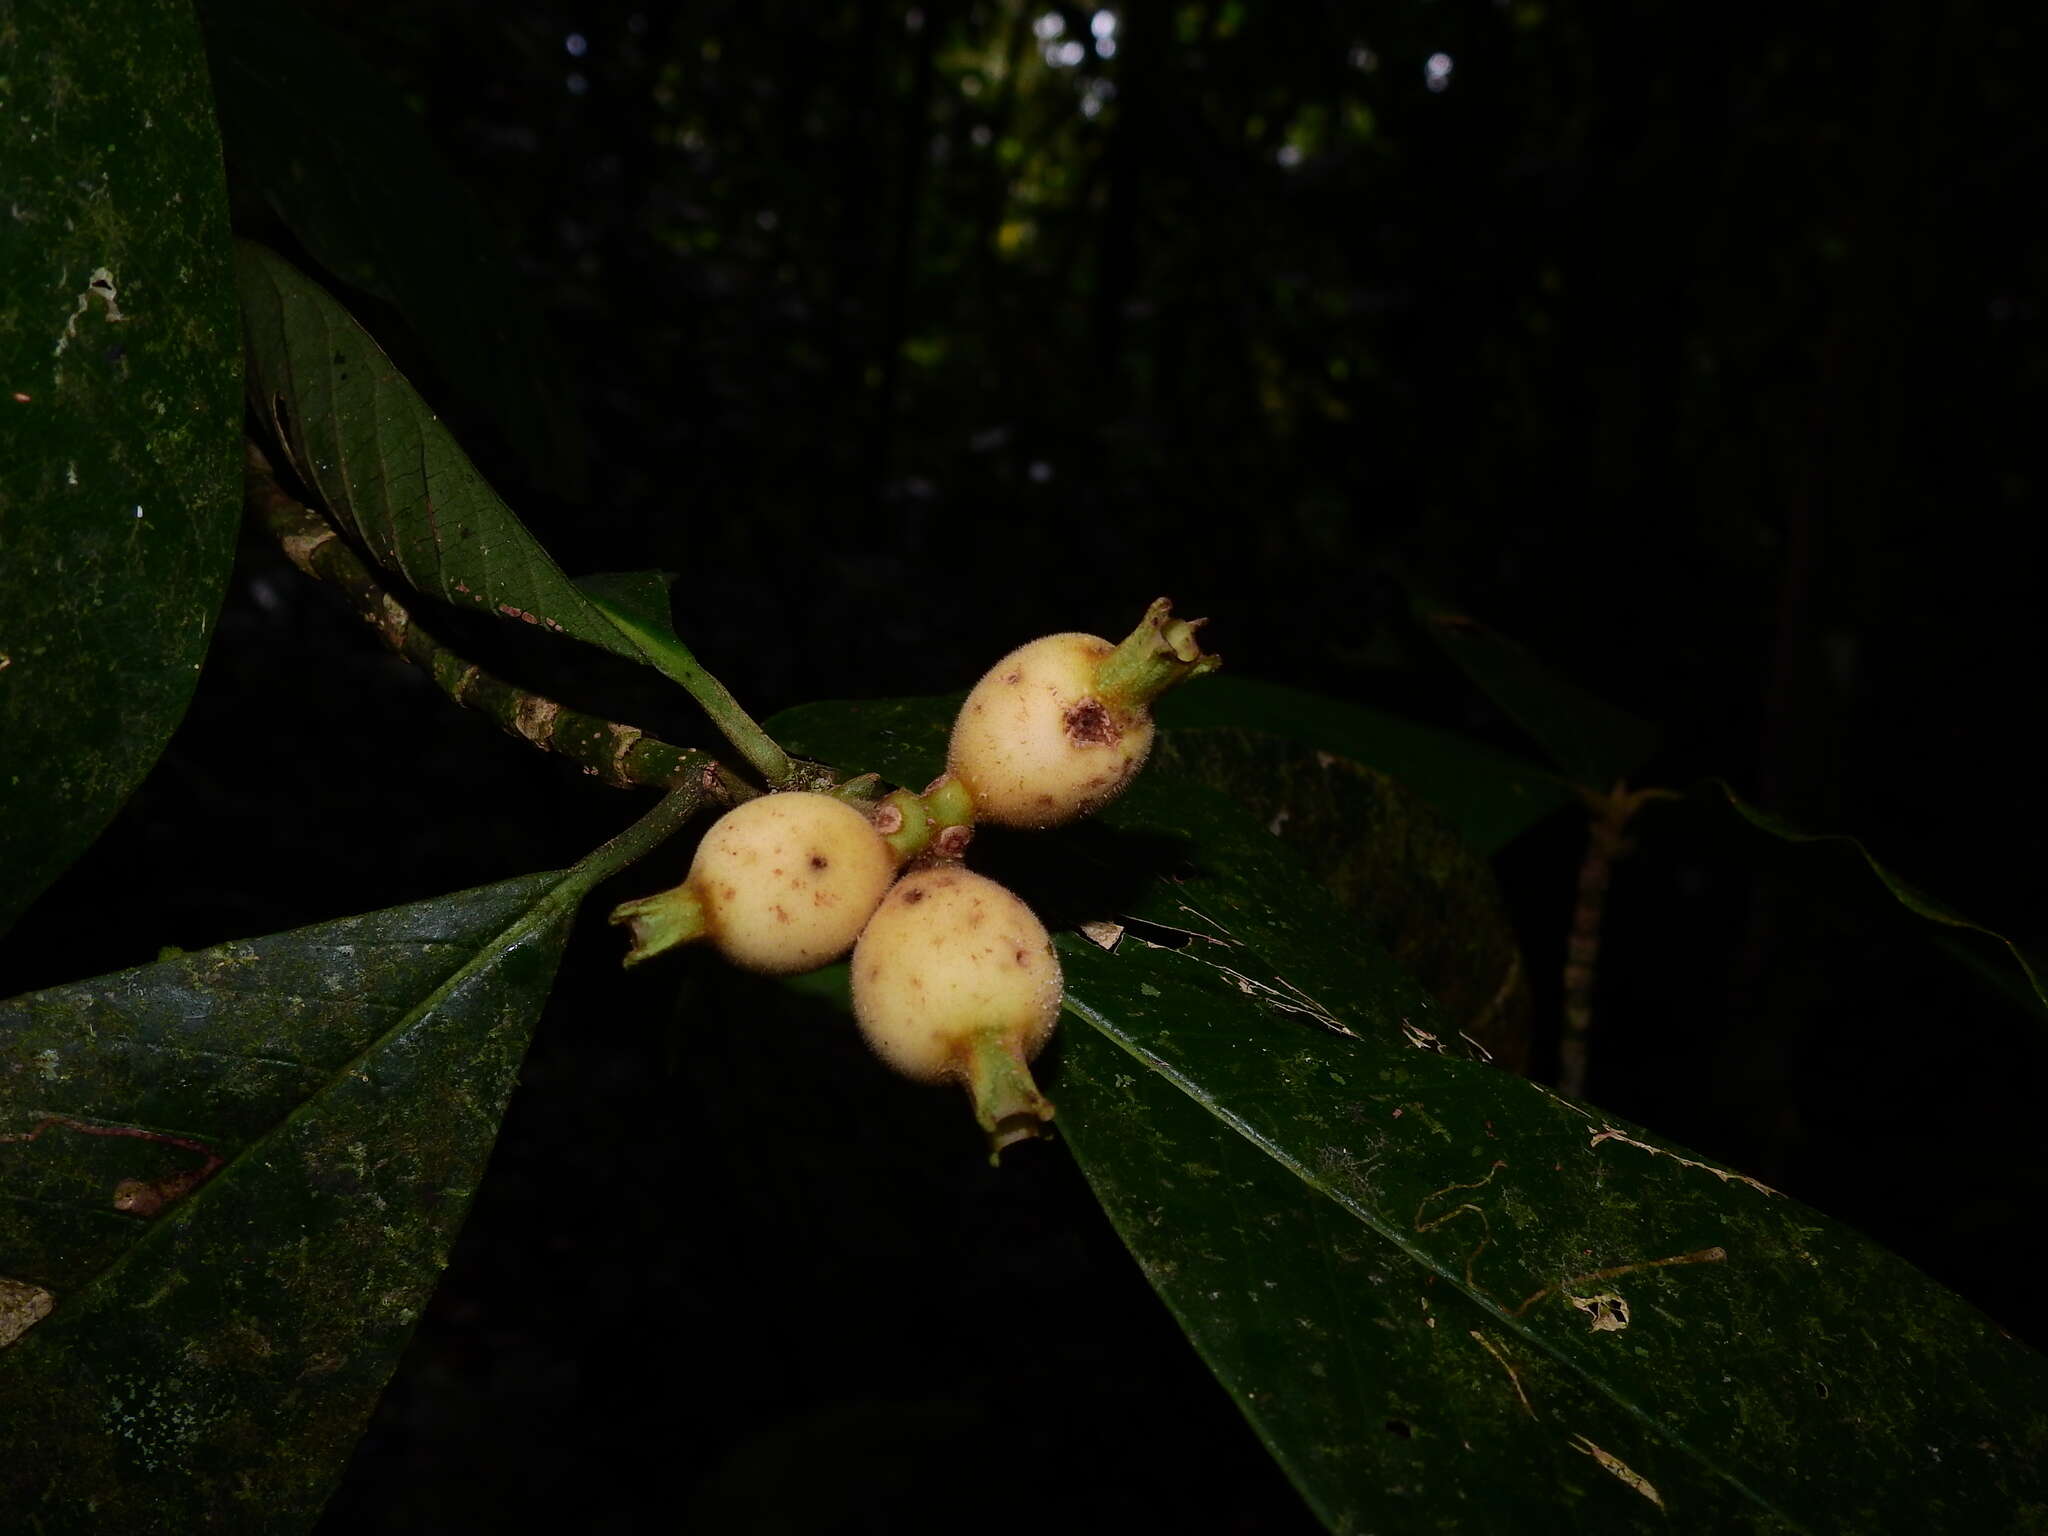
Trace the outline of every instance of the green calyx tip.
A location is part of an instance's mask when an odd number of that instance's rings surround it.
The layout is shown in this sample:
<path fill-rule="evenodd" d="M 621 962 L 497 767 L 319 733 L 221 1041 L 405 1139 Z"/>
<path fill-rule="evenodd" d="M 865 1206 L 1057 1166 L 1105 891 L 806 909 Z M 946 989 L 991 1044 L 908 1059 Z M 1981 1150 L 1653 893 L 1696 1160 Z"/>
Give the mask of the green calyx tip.
<path fill-rule="evenodd" d="M 631 945 L 622 962 L 628 968 L 707 934 L 705 906 L 691 885 L 687 882 L 667 891 L 619 904 L 608 917 L 611 923 L 628 927 Z"/>
<path fill-rule="evenodd" d="M 1046 1134 L 1045 1123 L 1054 1117 L 1054 1106 L 1038 1089 L 1018 1044 L 1007 1032 L 993 1027 L 978 1034 L 966 1050 L 965 1083 L 973 1102 L 976 1119 L 989 1138 L 991 1165 L 999 1163 L 1001 1151 L 1013 1143 Z"/>
<path fill-rule="evenodd" d="M 1221 668 L 1222 657 L 1203 652 L 1195 633 L 1206 619 L 1183 620 L 1172 617 L 1171 600 L 1162 596 L 1151 604 L 1138 625 L 1097 668 L 1096 689 L 1103 702 L 1119 712 L 1131 713 L 1145 710 L 1168 689 Z"/>

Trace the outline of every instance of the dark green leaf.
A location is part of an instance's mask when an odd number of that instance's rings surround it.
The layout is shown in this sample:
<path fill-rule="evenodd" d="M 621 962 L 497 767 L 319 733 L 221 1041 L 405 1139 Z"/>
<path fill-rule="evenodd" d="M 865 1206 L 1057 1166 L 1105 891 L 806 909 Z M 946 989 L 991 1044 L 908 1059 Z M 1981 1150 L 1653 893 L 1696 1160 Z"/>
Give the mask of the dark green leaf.
<path fill-rule="evenodd" d="M 38 3 L 13 7 L 0 25 L 0 172 L 11 235 L 0 247 L 0 798 L 0 929 L 91 843 L 152 764 L 186 708 L 224 586 L 238 519 L 239 363 L 224 191 L 197 30 L 187 10 L 143 0 Z"/>
<path fill-rule="evenodd" d="M 763 725 L 793 753 L 832 763 L 844 776 L 873 771 L 892 783 L 921 789 L 943 768 L 950 725 L 964 694 L 937 698 L 894 698 L 813 703 L 784 710 Z"/>
<path fill-rule="evenodd" d="M 676 577 L 674 573 L 653 571 L 595 573 L 577 578 L 576 585 L 587 598 L 611 609 L 616 614 L 643 628 L 674 637 L 670 592 Z"/>
<path fill-rule="evenodd" d="M 1547 1528 L 1746 1530 L 1995 1530 L 2044 1498 L 2039 1463 L 2048 1363 L 1894 1256 L 1780 1193 L 1459 1053 L 1453 1031 L 1259 823 L 1203 787 L 1150 772 L 1094 826 L 1040 837 L 1034 901 L 1057 927 L 1074 1016 L 1048 1080 L 1067 1138 L 1128 1244 L 1214 1370 L 1321 1517 L 1335 1530 L 1511 1531 Z M 935 767 L 950 708 L 899 702 L 793 710 L 776 724 L 803 751 L 910 783 Z M 1124 925 L 1113 951 L 1066 931 L 1081 916 Z"/>
<path fill-rule="evenodd" d="M 615 573 L 598 573 L 578 578 L 574 585 L 603 616 L 638 648 L 641 658 L 694 693 L 708 676 L 683 644 L 673 625 L 670 589 L 676 579 L 675 573 L 643 571 Z"/>
<path fill-rule="evenodd" d="M 1658 734 L 1652 725 L 1597 697 L 1550 669 L 1515 643 L 1475 619 L 1419 595 L 1412 601 L 1416 617 L 1436 642 L 1497 707 L 1518 723 L 1576 784 L 1604 793 L 1639 769 L 1655 750 Z"/>
<path fill-rule="evenodd" d="M 1289 687 L 1242 678 L 1227 671 L 1166 695 L 1156 711 L 1160 725 L 1170 727 L 1232 727 L 1263 732 L 1303 746 L 1329 751 L 1394 777 L 1437 808 L 1473 850 L 1489 856 L 1571 798 L 1568 789 L 1543 769 L 1449 733 L 1368 708 Z"/>
<path fill-rule="evenodd" d="M 1859 858 L 1904 908 L 1933 923 L 1986 936 L 2008 951 L 2022 972 L 2033 1001 L 2048 1008 L 2048 955 L 2037 945 L 2025 945 L 1979 923 L 1899 877 L 1876 859 L 1859 839 L 1846 834 L 1813 833 L 1797 827 L 1776 814 L 1750 804 L 1723 780 L 1709 781 L 1708 791 L 1722 798 L 1751 825 L 1787 843 L 1833 845 Z M 1961 952 L 1958 957 L 1973 965 L 1979 962 L 1975 955 Z"/>
<path fill-rule="evenodd" d="M 0 1504 L 50 1529 L 290 1531 L 311 1523 L 403 1349 L 465 1213 L 554 971 L 572 912 L 559 875 L 536 875 L 416 905 L 209 950 L 0 1004 L 1 1173 L 11 1214 L 0 1245 L 0 1272 L 53 1293 L 55 1312 L 0 1358 L 0 1413 L 12 1428 Z M 216 1157 L 224 1167 L 147 1222 L 115 1208 L 122 1179 L 152 1184 L 205 1170 Z"/>
<path fill-rule="evenodd" d="M 253 0 L 203 0 L 200 12 L 230 167 L 250 180 L 316 259 L 342 280 L 394 304 L 405 317 L 458 392 L 491 414 L 514 449 L 528 455 L 542 475 L 572 492 L 580 476 L 576 438 L 560 425 L 574 418 L 556 396 L 561 370 L 548 366 L 536 305 L 518 282 L 506 246 L 494 237 L 481 202 L 442 164 L 414 113 L 391 87 L 332 33 L 301 11 Z"/>
<path fill-rule="evenodd" d="M 567 873 L 533 875 L 431 901 L 210 950 L 0 1003 L 0 1193 L 11 1215 L 0 1236 L 0 1415 L 10 1431 L 0 1467 L 0 1513 L 41 1532 L 294 1531 L 310 1526 L 397 1360 L 450 1249 L 486 1160 L 577 906 L 589 889 L 674 832 L 699 801 L 679 790 Z"/>
<path fill-rule="evenodd" d="M 619 654 L 640 659 L 640 650 L 586 599 L 490 486 L 377 344 L 332 297 L 276 254 L 247 240 L 235 242 L 251 408 L 273 431 L 297 476 L 383 566 L 423 593 L 543 627 Z"/>
<path fill-rule="evenodd" d="M 1261 733 L 1207 729 L 1163 731 L 1146 773 L 1199 783 L 1225 793 L 1291 851 L 1322 889 L 1363 922 L 1363 931 L 1424 987 L 1456 1028 L 1508 1071 L 1523 1071 L 1527 1065 L 1531 1001 L 1516 938 L 1491 869 L 1426 802 L 1389 776 L 1323 750 L 1311 751 Z"/>
<path fill-rule="evenodd" d="M 668 619 L 665 594 L 654 611 L 646 590 L 653 573 L 594 577 L 605 597 L 592 597 L 572 582 L 497 495 L 376 343 L 326 292 L 275 254 L 249 241 L 236 242 L 251 407 L 272 429 L 298 477 L 382 565 L 420 591 L 547 629 L 654 666 L 700 699 L 729 699 L 677 638 Z"/>

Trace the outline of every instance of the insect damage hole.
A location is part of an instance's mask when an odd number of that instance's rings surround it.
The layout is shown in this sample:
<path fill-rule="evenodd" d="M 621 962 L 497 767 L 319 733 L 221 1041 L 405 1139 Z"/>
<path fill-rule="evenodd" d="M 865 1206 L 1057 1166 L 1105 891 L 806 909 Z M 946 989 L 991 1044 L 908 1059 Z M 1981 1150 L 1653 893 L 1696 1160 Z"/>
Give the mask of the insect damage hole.
<path fill-rule="evenodd" d="M 1114 745 L 1122 735 L 1108 709 L 1098 700 L 1089 697 L 1065 710 L 1063 724 L 1067 736 L 1078 745 Z"/>

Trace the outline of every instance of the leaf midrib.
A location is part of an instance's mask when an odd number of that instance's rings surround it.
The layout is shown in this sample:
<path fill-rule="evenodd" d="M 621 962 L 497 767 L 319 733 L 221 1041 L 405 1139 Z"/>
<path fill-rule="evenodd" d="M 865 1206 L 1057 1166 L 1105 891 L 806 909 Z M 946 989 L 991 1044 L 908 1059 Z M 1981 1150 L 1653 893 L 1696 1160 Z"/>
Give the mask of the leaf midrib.
<path fill-rule="evenodd" d="M 371 1054 L 381 1049 L 436 1006 L 487 962 L 508 954 L 552 922 L 570 915 L 589 890 L 671 836 L 697 808 L 701 797 L 694 788 L 673 789 L 639 819 L 566 871 L 538 873 L 515 879 L 552 882 L 526 910 L 480 946 L 472 956 L 437 985 L 428 996 L 333 1073 L 278 1123 L 227 1161 L 212 1178 L 177 1203 L 184 1218 L 251 1155 L 263 1149 Z M 75 1289 L 87 1293 L 116 1274 L 138 1254 L 146 1252 L 160 1230 L 185 1224 L 158 1217 L 125 1251 Z"/>
<path fill-rule="evenodd" d="M 405 550 L 400 538 L 394 484 L 384 446 L 385 414 L 377 408 L 378 378 L 387 375 L 415 397 L 430 424 L 439 416 L 396 367 L 376 339 L 329 294 L 331 308 L 313 302 L 312 309 L 323 339 L 320 351 L 336 464 L 347 499 L 346 508 L 329 509 L 367 543 L 365 513 L 380 518 L 398 575 L 417 590 L 433 592 L 404 570 Z M 528 529 L 523 540 L 513 539 L 511 554 L 529 588 L 544 577 L 565 611 L 548 615 L 551 629 L 600 650 L 650 665 L 675 679 L 660 657 L 585 598 Z M 370 442 L 379 463 L 379 477 L 374 487 L 359 486 L 349 461 L 345 423 L 354 413 L 343 410 L 343 398 L 333 359 L 336 335 L 368 347 L 383 371 L 372 365 L 357 387 L 369 396 L 362 415 L 370 424 Z M 298 348 L 292 346 L 287 297 L 266 262 L 261 275 L 275 303 L 281 363 L 291 387 L 300 439 L 312 452 L 302 400 L 307 386 L 296 367 Z M 432 579 L 440 596 L 452 601 L 446 569 L 446 550 L 435 522 Z M 504 549 L 487 540 L 479 545 L 479 559 L 486 568 L 485 585 L 495 587 L 497 578 L 488 571 L 492 560 L 507 558 Z M 477 474 L 474 484 L 501 507 L 515 526 L 523 528 L 509 506 Z M 420 435 L 423 507 L 430 498 L 426 433 Z M 308 486 L 325 488 L 313 465 L 294 463 L 294 469 Z M 264 402 L 258 416 L 274 424 L 269 401 Z M 359 504 L 366 489 L 373 504 L 367 509 Z M 272 252 L 257 246 L 269 260 L 283 261 Z"/>
<path fill-rule="evenodd" d="M 334 1087 L 356 1073 L 363 1062 L 386 1047 L 430 1013 L 471 976 L 527 941 L 544 926 L 542 918 L 553 919 L 563 891 L 569 888 L 574 870 L 554 872 L 556 881 L 512 922 L 495 934 L 402 1017 L 326 1077 L 322 1083 L 268 1129 L 225 1162 L 213 1175 L 157 1219 L 117 1256 L 75 1289 L 86 1292 L 110 1280 L 139 1255 L 146 1254 L 161 1232 L 185 1224 L 175 1217 L 188 1218 L 251 1157 L 267 1149 L 280 1135 L 306 1115 Z"/>
<path fill-rule="evenodd" d="M 1103 1015 L 1075 996 L 1070 986 L 1063 1004 L 1123 1051 L 1166 1080 L 1238 1136 L 1285 1167 L 1289 1173 L 1386 1240 L 1420 1268 L 1432 1274 L 1491 1315 L 1507 1330 L 1564 1368 L 1572 1376 L 1615 1405 L 1658 1438 L 1729 1485 L 1753 1504 L 1799 1532 L 1810 1530 L 1722 1464 L 1528 1327 L 1525 1321 L 1468 1288 L 1460 1274 L 1437 1261 L 1376 1212 L 1348 1198 L 1324 1183 L 1283 1147 L 1231 1112 L 1190 1078 L 1125 1037 Z"/>

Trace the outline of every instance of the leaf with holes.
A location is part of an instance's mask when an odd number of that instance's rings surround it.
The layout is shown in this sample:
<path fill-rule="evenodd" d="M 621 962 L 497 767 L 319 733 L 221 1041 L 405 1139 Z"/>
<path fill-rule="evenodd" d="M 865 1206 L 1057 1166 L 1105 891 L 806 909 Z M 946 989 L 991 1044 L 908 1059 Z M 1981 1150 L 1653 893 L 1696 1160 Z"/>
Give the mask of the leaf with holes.
<path fill-rule="evenodd" d="M 94 6 L 33 5 L 11 10 L 0 27 L 0 82 L 13 81 L 0 136 L 11 235 L 0 250 L 0 708 L 0 930 L 94 841 L 155 761 L 188 704 L 226 582 L 237 527 L 238 350 L 220 157 L 196 26 L 184 8 L 129 0 Z"/>
<path fill-rule="evenodd" d="M 1266 828 L 1203 786 L 1151 771 L 1095 823 L 987 849 L 989 867 L 1023 891 L 1059 935 L 1071 1020 L 1043 1075 L 1067 1141 L 1145 1273 L 1318 1515 L 1336 1531 L 1522 1531 L 1538 1526 L 1717 1530 L 1997 1530 L 2045 1496 L 2037 1440 L 2048 1362 L 1893 1255 L 1785 1195 L 1470 1057 L 1425 996 L 1343 916 Z M 942 760 L 947 701 L 806 706 L 773 722 L 795 749 L 914 785 Z"/>

